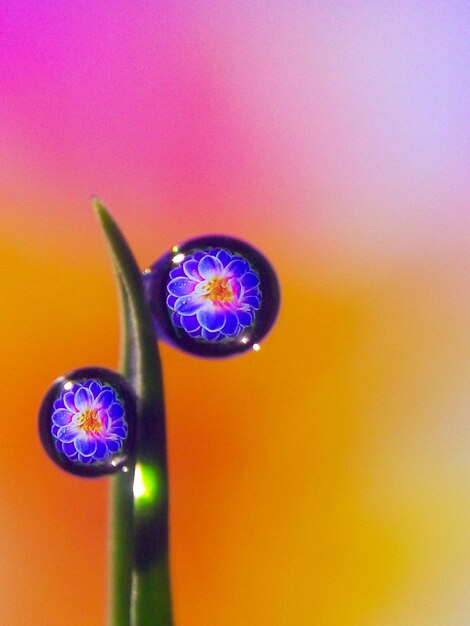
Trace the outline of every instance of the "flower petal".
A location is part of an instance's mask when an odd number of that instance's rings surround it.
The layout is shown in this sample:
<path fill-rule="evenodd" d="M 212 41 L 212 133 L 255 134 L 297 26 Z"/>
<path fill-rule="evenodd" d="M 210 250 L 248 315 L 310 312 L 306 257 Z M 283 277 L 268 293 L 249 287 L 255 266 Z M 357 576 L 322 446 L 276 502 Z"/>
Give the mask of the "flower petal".
<path fill-rule="evenodd" d="M 106 444 L 109 451 L 113 454 L 120 450 L 122 446 L 122 441 L 116 437 L 113 437 L 106 440 Z"/>
<path fill-rule="evenodd" d="M 87 436 L 83 434 L 75 439 L 74 444 L 76 449 L 78 453 L 85 457 L 92 457 L 96 450 L 96 442 L 94 438 Z"/>
<path fill-rule="evenodd" d="M 209 331 L 213 332 L 218 331 L 224 326 L 226 319 L 225 310 L 218 307 L 205 307 L 198 310 L 197 315 L 197 320 L 201 326 Z"/>
<path fill-rule="evenodd" d="M 55 410 L 60 409 L 64 409 L 65 407 L 65 405 L 62 398 L 58 398 L 60 399 L 55 400 L 53 404 L 53 409 Z"/>
<path fill-rule="evenodd" d="M 243 303 L 249 305 L 253 308 L 257 310 L 260 308 L 260 298 L 256 297 L 249 295 L 250 296 L 245 295 L 243 299 Z"/>
<path fill-rule="evenodd" d="M 176 326 L 180 328 L 182 327 L 182 321 L 181 323 L 182 317 L 179 313 L 175 312 L 173 312 L 171 316 L 172 323 Z"/>
<path fill-rule="evenodd" d="M 104 389 L 100 393 L 94 402 L 93 409 L 107 409 L 116 399 L 115 391 L 108 387 L 104 387 Z"/>
<path fill-rule="evenodd" d="M 101 386 L 97 381 L 91 380 L 84 385 L 89 388 L 91 392 L 95 399 L 99 394 L 100 392 L 102 387 Z"/>
<path fill-rule="evenodd" d="M 166 303 L 169 308 L 173 310 L 174 310 L 174 306 L 176 302 L 177 298 L 176 296 L 170 295 L 167 298 Z"/>
<path fill-rule="evenodd" d="M 127 429 L 123 427 L 120 426 L 115 428 L 113 426 L 112 431 L 112 433 L 113 435 L 122 439 L 125 439 L 127 436 Z"/>
<path fill-rule="evenodd" d="M 198 271 L 202 278 L 208 280 L 216 276 L 222 272 L 223 267 L 221 261 L 217 258 L 209 255 L 205 255 L 198 263 Z"/>
<path fill-rule="evenodd" d="M 62 450 L 65 455 L 69 458 L 74 457 L 76 457 L 77 454 L 74 443 L 62 443 Z"/>
<path fill-rule="evenodd" d="M 239 278 L 243 276 L 249 269 L 249 267 L 246 261 L 238 258 L 231 261 L 228 265 L 225 270 L 225 274 L 227 278 L 234 277 Z"/>
<path fill-rule="evenodd" d="M 194 259 L 189 259 L 183 263 L 183 268 L 186 275 L 189 278 L 193 280 L 200 281 L 201 277 L 198 272 L 198 262 Z"/>
<path fill-rule="evenodd" d="M 241 282 L 245 289 L 249 289 L 258 285 L 259 283 L 259 278 L 254 272 L 250 271 L 249 271 L 241 278 Z"/>
<path fill-rule="evenodd" d="M 79 436 L 80 432 L 75 426 L 71 425 L 67 425 L 60 428 L 59 429 L 56 436 L 60 440 L 64 443 L 68 443 L 73 441 Z"/>
<path fill-rule="evenodd" d="M 218 332 L 213 332 L 206 330 L 208 329 L 203 328 L 202 331 L 202 337 L 208 341 L 215 341 L 220 338 L 220 333 Z"/>
<path fill-rule="evenodd" d="M 92 403 L 94 399 L 92 393 L 88 388 L 81 386 L 75 394 L 74 402 L 76 407 L 79 412 L 83 412 L 85 409 L 90 408 Z"/>
<path fill-rule="evenodd" d="M 105 460 L 108 456 L 108 449 L 105 442 L 101 439 L 96 438 L 98 439 L 95 440 L 96 444 L 96 449 L 94 455 L 95 459 L 100 461 Z"/>
<path fill-rule="evenodd" d="M 196 315 L 186 315 L 188 316 L 183 316 L 181 319 L 182 327 L 188 332 L 194 331 L 198 329 L 200 326 Z"/>
<path fill-rule="evenodd" d="M 244 289 L 241 284 L 239 280 L 235 278 L 232 278 L 229 282 L 233 293 L 236 300 L 240 300 L 244 292 Z"/>
<path fill-rule="evenodd" d="M 64 406 L 68 409 L 73 413 L 76 413 L 77 411 L 74 401 L 75 394 L 71 391 L 64 394 L 63 399 Z"/>
<path fill-rule="evenodd" d="M 117 402 L 115 402 L 108 408 L 107 412 L 110 418 L 113 420 L 121 419 L 124 415 L 124 409 L 121 403 Z"/>
<path fill-rule="evenodd" d="M 232 259 L 232 257 L 227 251 L 223 250 L 222 250 L 216 254 L 218 258 L 221 262 L 224 267 L 228 265 Z"/>
<path fill-rule="evenodd" d="M 179 277 L 183 277 L 185 276 L 183 268 L 181 266 L 177 266 L 177 267 L 170 271 L 169 275 L 171 279 Z"/>
<path fill-rule="evenodd" d="M 178 297 L 188 295 L 193 292 L 196 285 L 196 282 L 184 276 L 185 277 L 178 277 L 173 279 L 168 283 L 167 288 L 170 294 Z"/>
<path fill-rule="evenodd" d="M 239 324 L 238 318 L 236 314 L 232 311 L 228 310 L 226 313 L 226 321 L 224 325 L 221 330 L 222 334 L 228 336 L 232 336 L 236 335 Z"/>
<path fill-rule="evenodd" d="M 175 311 L 182 315 L 192 315 L 201 308 L 202 304 L 201 300 L 195 297 L 191 296 L 185 296 L 178 298 L 175 304 Z"/>
<path fill-rule="evenodd" d="M 51 415 L 52 422 L 58 426 L 64 426 L 71 423 L 73 416 L 67 409 L 58 409 Z"/>
<path fill-rule="evenodd" d="M 237 316 L 241 325 L 245 327 L 246 327 L 250 326 L 253 320 L 252 316 L 249 312 L 245 311 L 237 311 Z"/>

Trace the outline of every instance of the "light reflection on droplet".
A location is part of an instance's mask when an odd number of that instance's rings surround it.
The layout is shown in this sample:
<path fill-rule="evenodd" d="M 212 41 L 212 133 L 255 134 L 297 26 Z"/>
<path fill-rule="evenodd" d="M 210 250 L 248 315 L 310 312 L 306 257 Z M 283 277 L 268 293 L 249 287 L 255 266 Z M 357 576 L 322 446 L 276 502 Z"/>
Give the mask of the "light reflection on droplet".
<path fill-rule="evenodd" d="M 172 259 L 173 264 L 177 264 L 183 261 L 185 257 L 186 256 L 182 253 L 178 253 L 180 254 L 176 254 Z"/>
<path fill-rule="evenodd" d="M 72 389 L 73 385 L 73 383 L 69 381 L 67 382 L 63 385 L 63 387 L 65 390 L 69 390 Z"/>
<path fill-rule="evenodd" d="M 258 352 L 261 348 L 261 346 L 259 344 L 255 343 L 252 347 L 254 351 Z"/>

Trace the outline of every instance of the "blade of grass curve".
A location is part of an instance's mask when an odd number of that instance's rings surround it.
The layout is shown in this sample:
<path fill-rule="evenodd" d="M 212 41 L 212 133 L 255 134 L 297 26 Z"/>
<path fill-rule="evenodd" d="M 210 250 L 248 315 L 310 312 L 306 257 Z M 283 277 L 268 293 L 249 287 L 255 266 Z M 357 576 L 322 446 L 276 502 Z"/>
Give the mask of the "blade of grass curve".
<path fill-rule="evenodd" d="M 113 478 L 112 498 L 110 626 L 172 626 L 172 616 L 168 551 L 168 483 L 165 420 L 161 364 L 150 312 L 145 296 L 140 271 L 126 240 L 113 219 L 98 199 L 94 199 L 93 203 L 108 243 L 117 275 L 120 296 L 122 336 L 121 349 L 121 370 L 135 389 L 138 399 L 138 417 L 135 467 L 130 467 Z"/>

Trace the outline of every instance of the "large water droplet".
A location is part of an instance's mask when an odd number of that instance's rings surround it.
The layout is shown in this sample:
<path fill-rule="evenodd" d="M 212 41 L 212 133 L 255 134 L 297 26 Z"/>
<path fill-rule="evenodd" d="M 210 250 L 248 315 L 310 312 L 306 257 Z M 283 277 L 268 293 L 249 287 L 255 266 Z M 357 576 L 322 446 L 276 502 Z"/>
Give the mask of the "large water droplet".
<path fill-rule="evenodd" d="M 226 357 L 252 349 L 259 350 L 260 342 L 272 327 L 278 312 L 280 299 L 278 282 L 272 267 L 263 255 L 249 244 L 229 236 L 203 236 L 174 247 L 145 271 L 143 275 L 147 297 L 152 311 L 155 329 L 159 337 L 171 344 L 196 355 L 208 357 Z"/>
<path fill-rule="evenodd" d="M 134 392 L 128 382 L 120 374 L 104 368 L 89 367 L 75 370 L 56 380 L 46 394 L 39 411 L 39 432 L 42 443 L 49 457 L 64 470 L 80 476 L 94 477 L 116 472 L 128 462 L 132 454 L 135 435 L 136 419 L 136 401 Z"/>

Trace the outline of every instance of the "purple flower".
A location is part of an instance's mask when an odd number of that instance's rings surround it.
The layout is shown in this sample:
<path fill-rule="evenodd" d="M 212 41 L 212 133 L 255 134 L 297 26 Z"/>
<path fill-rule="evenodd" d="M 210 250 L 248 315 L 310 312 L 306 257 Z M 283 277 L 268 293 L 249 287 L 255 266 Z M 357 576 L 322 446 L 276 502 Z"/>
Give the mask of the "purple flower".
<path fill-rule="evenodd" d="M 59 397 L 53 405 L 51 432 L 55 440 L 56 449 L 72 461 L 88 464 L 96 462 L 103 462 L 120 451 L 128 434 L 128 427 L 125 417 L 123 402 L 113 387 L 93 379 L 78 383 L 66 383 L 63 387 Z"/>
<path fill-rule="evenodd" d="M 171 271 L 167 285 L 167 305 L 170 311 L 173 324 L 182 329 L 191 337 L 213 342 L 235 339 L 255 322 L 255 313 L 261 306 L 262 295 L 259 286 L 259 277 L 244 257 L 220 248 L 214 248 L 197 251 L 185 256 L 179 266 Z"/>

